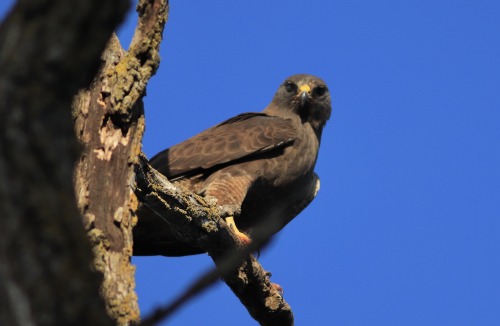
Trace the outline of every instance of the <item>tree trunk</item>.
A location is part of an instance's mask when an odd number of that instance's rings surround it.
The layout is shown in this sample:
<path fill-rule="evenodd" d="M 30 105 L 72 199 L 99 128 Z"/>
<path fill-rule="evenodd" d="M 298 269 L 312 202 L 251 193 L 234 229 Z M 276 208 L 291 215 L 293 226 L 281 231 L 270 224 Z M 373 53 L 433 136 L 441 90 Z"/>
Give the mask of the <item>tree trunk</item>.
<path fill-rule="evenodd" d="M 131 263 L 132 249 L 132 229 L 137 220 L 136 213 L 138 202 L 134 192 L 135 177 L 134 166 L 138 161 L 144 129 L 144 117 L 142 99 L 148 79 L 155 73 L 159 63 L 158 53 L 168 9 L 167 1 L 140 1 L 138 6 L 139 22 L 129 50 L 124 52 L 115 34 L 112 36 L 101 58 L 103 63 L 99 72 L 89 89 L 80 92 L 73 104 L 76 134 L 84 149 L 75 170 L 75 184 L 78 206 L 84 218 L 84 224 L 93 248 L 94 258 L 93 265 L 104 277 L 100 293 L 105 299 L 107 312 L 120 326 L 139 321 L 139 310 L 135 290 L 134 267 Z"/>
<path fill-rule="evenodd" d="M 74 111 L 76 133 L 84 148 L 80 159 L 75 168 L 75 185 L 78 205 L 83 216 L 85 227 L 93 248 L 94 257 L 93 265 L 104 277 L 100 294 L 105 298 L 108 314 L 118 321 L 118 325 L 125 325 L 130 321 L 137 321 L 140 316 L 135 292 L 134 269 L 130 262 L 132 247 L 131 232 L 137 204 L 131 185 L 134 177 L 131 161 L 140 151 L 142 135 L 144 130 L 144 120 L 142 106 L 138 105 L 127 115 L 123 116 L 113 111 L 113 107 L 110 103 L 110 89 L 112 82 L 105 72 L 113 69 L 123 56 L 124 53 L 115 35 L 108 44 L 103 57 L 104 64 L 99 77 L 94 82 L 90 90 L 82 91 L 75 102 Z"/>
<path fill-rule="evenodd" d="M 105 298 L 107 313 L 121 325 L 139 321 L 139 309 L 135 292 L 134 266 L 129 262 L 132 255 L 132 228 L 137 219 L 135 214 L 138 204 L 134 191 L 135 178 L 134 165 L 138 160 L 144 128 L 144 113 L 142 99 L 148 79 L 155 73 L 159 63 L 158 53 L 164 26 L 167 18 L 168 4 L 163 0 L 155 1 L 140 1 L 137 10 L 139 14 L 139 22 L 129 50 L 123 50 L 117 37 L 112 36 L 101 58 L 103 63 L 100 70 L 91 87 L 78 95 L 73 106 L 76 134 L 84 149 L 80 160 L 75 168 L 75 184 L 78 206 L 84 218 L 85 227 L 93 248 L 95 268 L 104 275 L 100 294 Z"/>
<path fill-rule="evenodd" d="M 89 83 L 97 71 L 100 55 L 108 39 L 127 9 L 126 1 L 87 0 L 73 1 L 40 0 L 36 1 L 19 1 L 0 27 L 0 215 L 0 325 L 111 325 L 112 321 L 105 312 L 105 307 L 99 295 L 100 275 L 89 268 L 92 255 L 75 202 L 72 181 L 72 172 L 78 149 L 72 126 L 71 109 L 72 98 L 77 91 Z"/>

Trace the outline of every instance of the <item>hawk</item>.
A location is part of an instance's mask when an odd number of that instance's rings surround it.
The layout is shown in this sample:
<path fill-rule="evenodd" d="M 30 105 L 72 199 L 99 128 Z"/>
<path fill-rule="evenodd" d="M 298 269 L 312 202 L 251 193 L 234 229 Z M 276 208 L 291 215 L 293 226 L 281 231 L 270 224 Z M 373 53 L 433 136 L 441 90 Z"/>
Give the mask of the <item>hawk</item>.
<path fill-rule="evenodd" d="M 319 179 L 314 172 L 323 128 L 331 114 L 331 101 L 329 91 L 324 81 L 312 75 L 298 74 L 288 78 L 281 84 L 269 105 L 261 113 L 244 113 L 229 119 L 155 155 L 150 161 L 151 165 L 169 179 L 174 184 L 216 201 L 226 214 L 225 221 L 245 244 L 261 230 L 260 226 L 265 227 L 268 234 L 275 234 L 294 218 L 315 196 L 319 186 Z M 201 249 L 177 239 L 165 221 L 143 205 L 138 212 L 139 221 L 134 230 L 134 255 L 152 255 L 179 256 L 203 253 Z"/>

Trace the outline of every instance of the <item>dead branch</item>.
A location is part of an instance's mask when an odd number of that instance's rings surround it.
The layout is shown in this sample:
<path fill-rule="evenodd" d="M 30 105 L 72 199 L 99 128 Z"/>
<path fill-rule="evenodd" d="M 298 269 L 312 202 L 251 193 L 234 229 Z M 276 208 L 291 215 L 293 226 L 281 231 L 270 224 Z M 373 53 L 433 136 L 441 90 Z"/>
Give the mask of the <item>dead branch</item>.
<path fill-rule="evenodd" d="M 137 179 L 137 188 L 136 193 L 141 201 L 158 214 L 165 218 L 172 228 L 186 240 L 205 250 L 213 259 L 217 267 L 218 273 L 244 305 L 252 316 L 262 325 L 293 325 L 293 315 L 291 309 L 277 289 L 269 280 L 268 274 L 250 253 L 259 248 L 269 239 L 270 234 L 264 234 L 260 239 L 254 239 L 250 247 L 244 248 L 230 228 L 221 217 L 221 213 L 218 208 L 207 202 L 201 197 L 173 185 L 161 174 L 149 165 L 147 160 L 142 154 L 136 169 Z M 200 291 L 216 280 L 215 273 L 208 272 L 181 296 L 181 301 Z M 170 306 L 158 311 L 153 316 L 145 321 L 146 326 L 156 322 L 172 311 Z"/>

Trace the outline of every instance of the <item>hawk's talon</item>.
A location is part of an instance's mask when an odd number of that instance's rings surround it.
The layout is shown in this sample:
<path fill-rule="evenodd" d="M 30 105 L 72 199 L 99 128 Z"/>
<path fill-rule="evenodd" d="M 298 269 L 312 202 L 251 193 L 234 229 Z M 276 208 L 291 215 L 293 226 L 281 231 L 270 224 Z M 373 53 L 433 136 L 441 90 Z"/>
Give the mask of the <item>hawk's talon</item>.
<path fill-rule="evenodd" d="M 234 221 L 234 217 L 232 216 L 230 216 L 225 218 L 226 223 L 228 224 L 230 228 L 234 231 L 239 240 L 246 246 L 248 246 L 251 242 L 251 240 L 249 236 L 248 236 L 244 233 L 238 230 Z"/>

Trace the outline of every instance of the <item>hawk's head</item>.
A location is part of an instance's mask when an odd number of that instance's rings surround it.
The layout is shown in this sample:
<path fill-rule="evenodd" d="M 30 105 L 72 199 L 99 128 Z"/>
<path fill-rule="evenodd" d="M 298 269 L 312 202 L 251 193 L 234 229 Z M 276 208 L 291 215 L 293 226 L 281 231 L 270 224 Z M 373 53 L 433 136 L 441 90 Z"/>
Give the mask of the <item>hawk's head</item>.
<path fill-rule="evenodd" d="M 303 123 L 309 122 L 315 130 L 320 131 L 330 117 L 331 113 L 331 104 L 330 93 L 326 84 L 322 79 L 311 75 L 303 74 L 298 74 L 287 78 L 277 91 L 268 109 L 280 114 L 291 113 L 299 115 Z"/>

